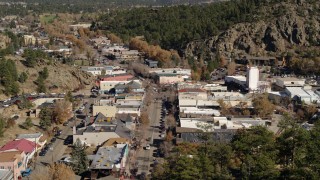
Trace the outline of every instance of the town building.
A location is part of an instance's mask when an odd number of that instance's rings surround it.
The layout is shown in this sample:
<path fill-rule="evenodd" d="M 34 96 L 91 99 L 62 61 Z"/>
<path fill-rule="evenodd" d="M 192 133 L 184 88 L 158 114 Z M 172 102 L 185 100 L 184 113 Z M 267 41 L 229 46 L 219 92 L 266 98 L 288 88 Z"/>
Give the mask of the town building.
<path fill-rule="evenodd" d="M 97 152 L 94 156 L 92 163 L 90 165 L 89 169 L 92 171 L 108 173 L 108 174 L 112 172 L 110 171 L 122 173 L 125 169 L 126 164 L 127 164 L 129 152 L 129 148 L 128 144 L 116 144 L 112 146 L 103 146 L 99 148 Z"/>
<path fill-rule="evenodd" d="M 305 79 L 301 79 L 292 77 L 286 77 L 284 78 L 277 78 L 276 81 L 276 85 L 282 88 L 289 87 L 303 87 L 305 84 Z"/>
<path fill-rule="evenodd" d="M 26 170 L 27 166 L 26 165 L 26 160 L 25 153 L 22 151 L 10 151 L 6 152 L 0 152 L 0 170 L 2 170 L 4 169 L 12 171 L 13 175 L 13 180 L 18 180 L 20 177 L 21 179 L 21 173 Z M 5 176 L 10 176 L 9 173 Z M 1 176 L 0 174 L 0 178 L 1 180 Z"/>
<path fill-rule="evenodd" d="M 151 68 L 158 68 L 158 61 L 151 60 L 149 59 L 145 59 L 145 64 Z"/>
<path fill-rule="evenodd" d="M 12 170 L 6 169 L 0 169 L 0 179 L 3 180 L 1 179 L 6 180 L 16 180 L 14 178 L 14 174 Z"/>
<path fill-rule="evenodd" d="M 25 167 L 27 167 L 27 163 L 32 159 L 34 155 L 37 150 L 38 146 L 36 143 L 29 141 L 25 139 L 18 139 L 20 140 L 15 140 L 7 142 L 5 145 L 0 148 L 0 152 L 5 152 L 20 151 L 24 152 L 26 156 L 26 160 L 24 161 L 25 163 Z"/>

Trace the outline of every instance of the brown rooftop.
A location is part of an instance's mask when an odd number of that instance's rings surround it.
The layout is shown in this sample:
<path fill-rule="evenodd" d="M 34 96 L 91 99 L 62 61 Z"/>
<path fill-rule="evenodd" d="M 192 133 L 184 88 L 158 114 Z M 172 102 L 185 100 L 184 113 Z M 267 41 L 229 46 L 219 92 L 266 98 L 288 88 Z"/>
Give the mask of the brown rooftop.
<path fill-rule="evenodd" d="M 19 155 L 23 152 L 21 151 L 10 151 L 8 152 L 0 152 L 0 162 L 13 162 L 16 158 L 17 160 L 17 156 L 15 155 Z"/>

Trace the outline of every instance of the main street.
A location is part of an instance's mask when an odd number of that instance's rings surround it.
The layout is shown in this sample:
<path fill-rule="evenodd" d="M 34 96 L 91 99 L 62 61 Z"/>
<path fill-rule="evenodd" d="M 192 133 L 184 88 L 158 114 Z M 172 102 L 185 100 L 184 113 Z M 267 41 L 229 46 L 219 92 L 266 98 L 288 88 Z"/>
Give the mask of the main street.
<path fill-rule="evenodd" d="M 159 133 L 160 119 L 161 105 L 161 101 L 157 101 L 155 100 L 150 104 L 149 111 L 149 117 L 150 123 L 149 121 L 149 126 L 145 127 L 140 127 L 142 128 L 144 140 L 142 146 L 144 147 L 137 150 L 137 156 L 138 170 L 137 174 L 145 173 L 146 174 L 150 174 L 150 170 L 151 168 L 150 166 L 153 162 L 153 152 L 158 149 L 157 148 L 157 144 L 154 144 L 158 142 L 159 142 L 160 138 Z M 150 144 L 150 146 L 151 146 L 149 150 L 145 149 L 146 144 Z M 150 141 L 147 141 L 148 138 L 150 138 Z"/>

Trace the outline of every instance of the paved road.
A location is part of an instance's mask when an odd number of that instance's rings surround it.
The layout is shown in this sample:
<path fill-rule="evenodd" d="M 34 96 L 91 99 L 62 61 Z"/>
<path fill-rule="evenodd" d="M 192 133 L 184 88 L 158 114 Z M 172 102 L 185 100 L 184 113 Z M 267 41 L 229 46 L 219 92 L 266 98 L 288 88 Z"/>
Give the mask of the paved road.
<path fill-rule="evenodd" d="M 151 167 L 150 166 L 153 162 L 153 153 L 157 148 L 154 144 L 155 140 L 159 140 L 160 139 L 159 134 L 160 116 L 161 108 L 161 103 L 158 101 L 154 102 L 154 100 L 151 104 L 149 115 L 150 121 L 150 126 L 146 127 L 146 131 L 144 131 L 144 137 L 146 138 L 151 137 L 151 138 L 150 142 L 145 141 L 145 143 L 143 143 L 143 147 L 144 146 L 149 143 L 150 143 L 151 147 L 150 150 L 141 149 L 137 151 L 138 173 L 136 174 L 140 174 L 143 172 L 147 174 L 150 174 Z"/>
<path fill-rule="evenodd" d="M 44 165 L 49 164 L 53 162 L 55 162 L 61 159 L 67 147 L 68 146 L 64 145 L 64 141 L 67 137 L 68 135 L 72 135 L 72 128 L 69 126 L 67 126 L 62 128 L 62 132 L 60 136 L 58 137 L 57 138 L 56 142 L 54 142 L 52 148 L 49 149 L 45 156 L 38 156 L 37 159 L 36 164 L 39 165 Z"/>

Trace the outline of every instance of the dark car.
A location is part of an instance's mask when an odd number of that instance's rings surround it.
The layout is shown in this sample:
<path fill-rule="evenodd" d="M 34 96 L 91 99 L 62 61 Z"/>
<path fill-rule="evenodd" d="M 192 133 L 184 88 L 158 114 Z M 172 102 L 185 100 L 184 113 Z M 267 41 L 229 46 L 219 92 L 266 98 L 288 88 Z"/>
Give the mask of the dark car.
<path fill-rule="evenodd" d="M 63 130 L 58 130 L 55 135 L 57 137 L 61 135 L 62 131 Z"/>
<path fill-rule="evenodd" d="M 53 144 L 56 140 L 56 138 L 52 138 L 51 141 Z"/>
<path fill-rule="evenodd" d="M 39 156 L 45 156 L 47 152 L 46 150 L 42 150 L 39 154 Z"/>
<path fill-rule="evenodd" d="M 63 126 L 68 126 L 69 124 L 69 122 L 67 121 L 63 123 Z"/>
<path fill-rule="evenodd" d="M 64 141 L 64 145 L 67 145 L 72 144 L 73 138 L 72 136 L 68 136 Z"/>

